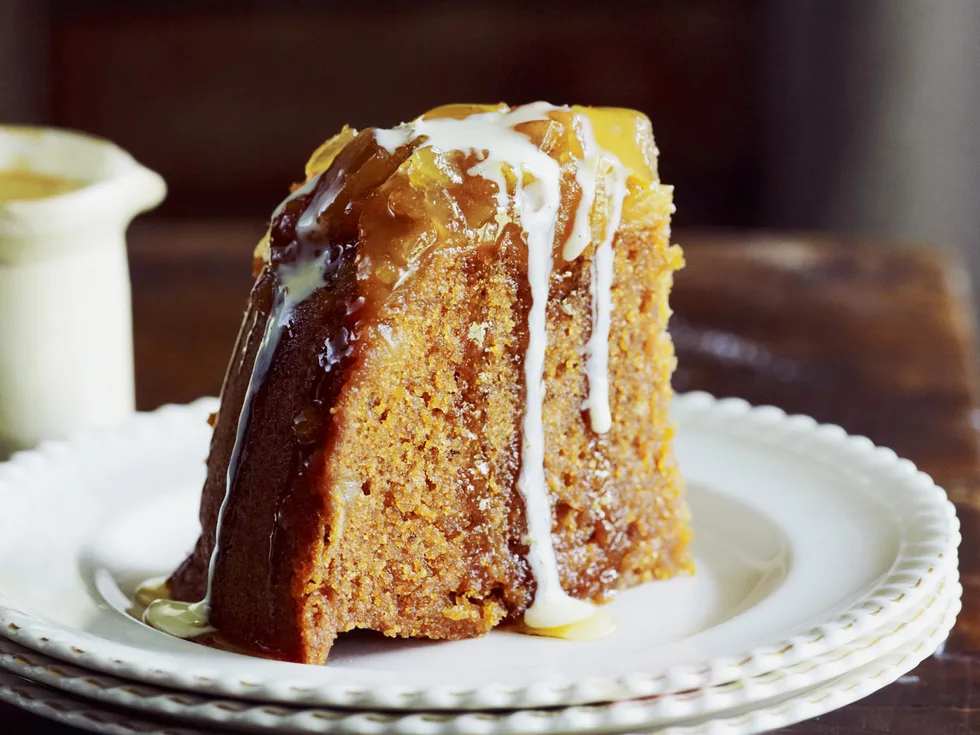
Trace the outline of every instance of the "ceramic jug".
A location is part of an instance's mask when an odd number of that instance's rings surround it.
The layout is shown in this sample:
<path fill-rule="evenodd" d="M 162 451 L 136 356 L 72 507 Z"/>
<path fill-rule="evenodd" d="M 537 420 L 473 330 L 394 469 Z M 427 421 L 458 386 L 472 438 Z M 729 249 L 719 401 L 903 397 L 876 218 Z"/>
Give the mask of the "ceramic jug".
<path fill-rule="evenodd" d="M 48 438 L 60 438 L 79 431 L 116 423 L 134 410 L 131 298 L 125 235 L 128 224 L 138 214 L 159 204 L 167 192 L 162 178 L 109 141 L 65 130 L 0 125 L 0 457 Z M 33 176 L 39 180 L 71 181 L 70 190 L 25 198 L 3 196 L 3 182 Z"/>

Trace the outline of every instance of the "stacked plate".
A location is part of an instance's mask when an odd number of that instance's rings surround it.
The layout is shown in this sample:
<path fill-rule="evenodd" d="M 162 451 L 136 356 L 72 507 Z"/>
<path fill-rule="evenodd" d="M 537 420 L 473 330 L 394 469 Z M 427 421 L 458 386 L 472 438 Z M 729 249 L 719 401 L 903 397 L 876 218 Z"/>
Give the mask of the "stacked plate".
<path fill-rule="evenodd" d="M 414 735 L 641 732 L 742 734 L 779 727 L 843 706 L 898 679 L 941 646 L 956 619 L 961 591 L 957 572 L 958 522 L 944 492 L 906 460 L 836 427 L 737 401 L 690 393 L 676 399 L 677 448 L 694 517 L 696 576 L 646 585 L 622 593 L 608 608 L 618 624 L 615 633 L 597 641 L 569 642 L 496 631 L 483 638 L 457 642 L 397 641 L 363 632 L 342 637 L 324 668 L 262 660 L 173 639 L 140 623 L 126 612 L 136 583 L 166 573 L 181 561 L 197 536 L 197 507 L 209 437 L 205 417 L 215 406 L 211 399 L 136 417 L 124 427 L 20 454 L 0 469 L 0 699 L 96 732 L 188 732 L 228 730 Z"/>

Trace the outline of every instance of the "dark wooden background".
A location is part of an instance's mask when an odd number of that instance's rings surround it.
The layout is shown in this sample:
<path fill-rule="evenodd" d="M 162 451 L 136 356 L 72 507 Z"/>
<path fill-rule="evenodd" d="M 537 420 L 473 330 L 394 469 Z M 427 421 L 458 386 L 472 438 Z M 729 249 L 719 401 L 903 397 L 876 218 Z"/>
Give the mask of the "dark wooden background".
<path fill-rule="evenodd" d="M 635 107 L 651 116 L 660 148 L 671 152 L 662 162 L 663 179 L 677 186 L 680 223 L 750 225 L 760 218 L 764 150 L 765 2 L 746 0 L 689 0 L 682 2 L 572 0 L 558 5 L 508 0 L 338 2 L 334 1 L 178 0 L 2 0 L 21 7 L 6 23 L 17 27 L 18 55 L 0 74 L 0 84 L 23 89 L 22 113 L 9 115 L 83 130 L 113 139 L 167 179 L 172 190 L 160 214 L 264 217 L 296 178 L 311 151 L 344 124 L 390 126 L 449 101 L 535 101 Z"/>

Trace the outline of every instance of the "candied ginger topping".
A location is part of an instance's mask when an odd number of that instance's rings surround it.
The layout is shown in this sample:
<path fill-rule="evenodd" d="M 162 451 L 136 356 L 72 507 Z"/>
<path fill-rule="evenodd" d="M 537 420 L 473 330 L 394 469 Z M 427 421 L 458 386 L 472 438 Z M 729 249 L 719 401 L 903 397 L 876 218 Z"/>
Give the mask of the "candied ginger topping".
<path fill-rule="evenodd" d="M 524 624 L 535 629 L 555 629 L 582 621 L 595 613 L 593 604 L 570 597 L 562 588 L 552 537 L 553 514 L 544 473 L 543 376 L 547 338 L 546 307 L 554 257 L 572 261 L 594 246 L 591 268 L 592 328 L 585 349 L 588 392 L 584 405 L 596 434 L 611 429 L 608 377 L 609 332 L 612 314 L 613 244 L 632 187 L 647 188 L 657 182 L 656 150 L 646 117 L 630 110 L 557 106 L 540 102 L 521 106 L 448 105 L 391 129 L 345 130 L 319 147 L 306 166 L 307 179 L 275 209 L 272 227 L 256 250 L 256 257 L 277 276 L 278 285 L 239 419 L 210 565 L 207 596 L 194 610 L 208 609 L 222 521 L 235 479 L 252 400 L 269 368 L 281 335 L 287 330 L 297 306 L 325 284 L 346 247 L 354 247 L 360 297 L 352 318 L 364 319 L 415 272 L 426 253 L 435 247 L 496 242 L 506 227 L 519 226 L 528 254 L 527 276 L 532 299 L 528 316 L 529 338 L 524 360 L 525 402 L 518 487 L 526 506 L 528 561 L 537 585 L 533 603 L 525 613 Z"/>

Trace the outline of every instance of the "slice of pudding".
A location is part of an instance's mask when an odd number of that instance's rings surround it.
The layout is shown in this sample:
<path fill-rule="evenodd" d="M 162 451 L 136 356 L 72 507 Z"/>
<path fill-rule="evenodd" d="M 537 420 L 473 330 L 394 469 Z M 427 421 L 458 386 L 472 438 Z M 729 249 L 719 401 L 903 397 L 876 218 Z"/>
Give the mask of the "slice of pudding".
<path fill-rule="evenodd" d="M 222 391 L 201 505 L 202 534 L 191 556 L 168 581 L 172 598 L 151 604 L 145 618 L 162 628 L 190 636 L 214 629 L 224 641 L 279 659 L 323 663 L 338 633 L 361 627 L 391 635 L 451 639 L 481 635 L 508 619 L 545 632 L 584 620 L 617 589 L 690 571 L 688 515 L 671 446 L 670 377 L 676 361 L 666 329 L 672 273 L 683 264 L 680 249 L 669 244 L 672 189 L 660 183 L 649 121 L 636 111 L 534 104 L 519 107 L 460 105 L 441 107 L 394 129 L 345 130 L 316 151 L 307 166 L 307 179 L 275 210 L 268 235 L 256 250 L 256 280 Z"/>

